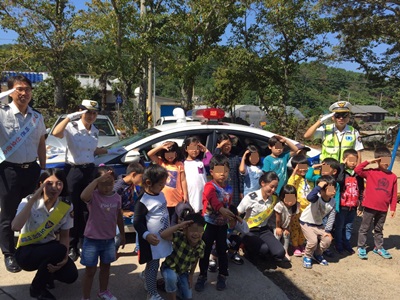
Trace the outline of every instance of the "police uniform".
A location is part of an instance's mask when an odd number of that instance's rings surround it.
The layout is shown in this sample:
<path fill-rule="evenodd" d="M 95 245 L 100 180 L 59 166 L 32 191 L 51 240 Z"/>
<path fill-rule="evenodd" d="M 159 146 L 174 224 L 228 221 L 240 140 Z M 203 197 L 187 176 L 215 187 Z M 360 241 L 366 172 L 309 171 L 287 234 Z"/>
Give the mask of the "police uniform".
<path fill-rule="evenodd" d="M 67 142 L 66 163 L 67 179 L 70 195 L 70 199 L 74 206 L 74 226 L 70 232 L 71 239 L 70 246 L 71 250 L 76 253 L 71 253 L 71 257 L 75 259 L 76 255 L 79 255 L 78 245 L 79 241 L 83 236 L 84 231 L 88 214 L 86 204 L 81 200 L 80 196 L 82 192 L 86 187 L 94 178 L 95 165 L 94 164 L 94 153 L 98 145 L 99 130 L 92 124 L 90 129 L 88 131 L 82 122 L 82 118 L 78 120 L 69 122 L 63 132 Z M 97 102 L 90 101 L 97 104 Z"/>
<path fill-rule="evenodd" d="M 322 139 L 322 147 L 320 159 L 321 161 L 328 157 L 333 158 L 341 162 L 343 158 L 343 152 L 348 149 L 353 149 L 357 151 L 360 151 L 364 149 L 359 132 L 354 128 L 350 125 L 346 124 L 345 128 L 341 131 L 333 124 L 324 125 L 318 127 L 314 135 L 314 139 Z M 332 113 L 350 113 L 351 109 L 351 104 L 346 101 L 338 101 L 331 105 L 329 109 Z"/>
<path fill-rule="evenodd" d="M 0 165 L 0 205 L 1 209 L 0 218 L 0 247 L 5 257 L 13 256 L 15 252 L 14 233 L 11 229 L 11 223 L 14 217 L 21 199 L 32 193 L 36 189 L 41 169 L 37 162 L 39 144 L 42 137 L 46 134 L 46 130 L 42 115 L 37 111 L 28 106 L 26 115 L 22 114 L 12 101 L 9 105 L 0 105 L 0 146 L 6 145 L 15 134 L 19 132 L 22 127 L 27 125 L 27 122 L 33 117 L 37 118 L 37 125 L 25 140 L 22 139 L 21 145 L 8 157 Z"/>
<path fill-rule="evenodd" d="M 269 226 L 269 219 L 274 215 L 274 211 L 272 209 L 271 215 L 256 227 L 251 228 L 249 233 L 243 237 L 243 243 L 247 251 L 252 255 L 271 256 L 275 259 L 282 260 L 286 254 L 282 244 L 275 237 L 271 228 L 273 225 Z M 274 202 L 272 196 L 265 200 L 264 200 L 260 189 L 245 196 L 239 204 L 238 209 L 239 214 L 245 213 L 245 220 L 256 216 L 263 212 L 272 206 Z"/>
<path fill-rule="evenodd" d="M 47 269 L 47 264 L 50 263 L 54 265 L 64 260 L 67 249 L 57 240 L 56 233 L 60 230 L 69 230 L 73 225 L 73 220 L 71 216 L 72 204 L 68 210 L 58 223 L 54 227 L 43 239 L 35 243 L 19 247 L 16 252 L 15 256 L 18 263 L 23 269 L 29 271 L 38 270 L 32 282 L 31 289 L 38 292 L 44 290 L 47 283 L 52 279 L 58 280 L 65 283 L 74 283 L 78 277 L 78 272 L 74 262 L 70 258 L 60 269 L 51 274 Z M 33 205 L 31 209 L 30 216 L 21 230 L 21 233 L 31 232 L 35 230 L 48 219 L 50 215 L 61 200 L 61 198 L 58 199 L 50 210 L 47 209 L 43 198 L 39 198 Z M 23 199 L 18 207 L 17 214 L 21 212 L 28 202 L 29 196 Z"/>

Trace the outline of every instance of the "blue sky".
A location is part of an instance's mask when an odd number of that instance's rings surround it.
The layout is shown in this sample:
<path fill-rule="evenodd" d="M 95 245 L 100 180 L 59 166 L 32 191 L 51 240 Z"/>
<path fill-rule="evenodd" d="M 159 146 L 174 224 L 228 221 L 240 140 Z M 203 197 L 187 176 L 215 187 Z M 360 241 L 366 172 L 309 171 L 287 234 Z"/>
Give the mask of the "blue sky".
<path fill-rule="evenodd" d="M 16 32 L 12 31 L 7 31 L 7 32 L 0 29 L 0 45 L 5 44 L 15 43 L 18 36 Z M 349 62 L 344 62 L 340 63 L 331 64 L 329 65 L 333 67 L 342 68 L 351 71 L 359 72 L 361 71 L 356 69 L 360 66 L 358 64 Z M 78 0 L 73 0 L 69 1 L 74 5 L 77 10 L 81 9 L 85 9 L 86 5 L 86 1 Z M 226 33 L 224 38 L 223 36 L 223 40 L 227 39 L 230 33 Z"/>

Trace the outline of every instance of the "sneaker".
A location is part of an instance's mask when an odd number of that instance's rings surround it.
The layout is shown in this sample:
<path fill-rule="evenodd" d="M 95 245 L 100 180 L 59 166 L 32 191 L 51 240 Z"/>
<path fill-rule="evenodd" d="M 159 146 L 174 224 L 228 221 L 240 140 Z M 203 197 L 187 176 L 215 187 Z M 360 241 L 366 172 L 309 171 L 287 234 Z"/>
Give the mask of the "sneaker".
<path fill-rule="evenodd" d="M 309 269 L 313 268 L 312 267 L 312 260 L 310 258 L 306 257 L 304 257 L 303 260 L 303 267 Z"/>
<path fill-rule="evenodd" d="M 207 277 L 202 275 L 199 275 L 199 276 L 195 285 L 195 290 L 199 292 L 200 292 L 204 291 L 206 280 L 207 282 Z"/>
<path fill-rule="evenodd" d="M 221 291 L 225 289 L 226 287 L 226 276 L 219 274 L 217 278 L 216 289 L 219 291 Z"/>
<path fill-rule="evenodd" d="M 117 298 L 111 294 L 112 293 L 108 290 L 107 290 L 103 292 L 102 292 L 97 295 L 99 299 L 106 300 L 117 300 Z"/>
<path fill-rule="evenodd" d="M 368 257 L 367 253 L 365 248 L 363 248 L 359 247 L 357 251 L 358 253 L 358 257 L 362 259 L 367 259 Z"/>
<path fill-rule="evenodd" d="M 297 257 L 301 257 L 303 254 L 300 247 L 295 247 L 293 254 L 293 255 Z"/>
<path fill-rule="evenodd" d="M 234 252 L 230 257 L 231 261 L 236 264 L 239 265 L 243 265 L 244 263 L 244 261 L 237 252 Z"/>
<path fill-rule="evenodd" d="M 164 298 L 162 298 L 159 294 L 155 294 L 155 295 L 148 296 L 147 299 L 150 300 L 164 300 Z"/>
<path fill-rule="evenodd" d="M 379 255 L 386 259 L 391 259 L 392 257 L 392 255 L 386 250 L 384 248 L 378 249 L 375 247 L 373 250 L 374 253 Z"/>
<path fill-rule="evenodd" d="M 314 254 L 313 258 L 321 265 L 328 266 L 328 263 L 325 258 L 321 255 Z"/>
<path fill-rule="evenodd" d="M 208 271 L 212 273 L 218 272 L 217 271 L 218 267 L 217 265 L 217 261 L 212 259 L 210 259 L 209 264 Z"/>

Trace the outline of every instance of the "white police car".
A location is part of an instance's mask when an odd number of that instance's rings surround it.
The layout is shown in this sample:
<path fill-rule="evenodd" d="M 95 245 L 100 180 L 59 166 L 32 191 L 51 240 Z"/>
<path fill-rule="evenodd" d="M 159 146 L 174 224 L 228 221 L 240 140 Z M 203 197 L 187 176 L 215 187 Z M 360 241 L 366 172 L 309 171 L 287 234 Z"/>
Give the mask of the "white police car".
<path fill-rule="evenodd" d="M 269 138 L 277 134 L 265 130 L 243 125 L 217 122 L 224 117 L 224 111 L 220 109 L 203 109 L 196 112 L 195 118 L 199 118 L 199 121 L 184 122 L 167 124 L 147 129 L 132 136 L 115 143 L 106 148 L 123 148 L 124 150 L 121 154 L 115 155 L 108 154 L 99 156 L 95 158 L 95 165 L 104 164 L 113 167 L 119 174 L 124 173 L 127 165 L 131 162 L 141 159 L 146 163 L 150 163 L 150 159 L 147 155 L 148 151 L 158 144 L 171 139 L 181 145 L 185 138 L 195 135 L 199 137 L 201 141 L 212 153 L 215 149 L 218 135 L 223 133 L 234 137 L 236 142 L 232 148 L 232 152 L 242 156 L 248 144 L 254 144 L 258 146 L 261 151 L 260 155 L 262 158 L 270 154 L 268 143 Z M 321 151 L 312 148 L 307 154 L 311 157 L 317 156 Z M 290 140 L 296 144 L 296 141 Z"/>

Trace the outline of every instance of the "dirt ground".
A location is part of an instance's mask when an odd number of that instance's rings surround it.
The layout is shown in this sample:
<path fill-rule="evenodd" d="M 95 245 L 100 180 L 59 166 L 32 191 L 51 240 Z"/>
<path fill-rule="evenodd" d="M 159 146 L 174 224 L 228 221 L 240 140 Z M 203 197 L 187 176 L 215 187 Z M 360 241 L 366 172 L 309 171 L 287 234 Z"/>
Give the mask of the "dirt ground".
<path fill-rule="evenodd" d="M 258 267 L 262 272 L 285 292 L 290 299 L 370 299 L 374 298 L 385 299 L 399 299 L 400 288 L 400 205 L 399 203 L 395 218 L 387 218 L 384 228 L 384 246 L 392 255 L 393 259 L 385 259 L 371 252 L 374 246 L 372 234 L 368 235 L 368 260 L 360 260 L 357 255 L 341 255 L 335 252 L 331 245 L 331 249 L 336 255 L 332 258 L 326 258 L 329 262 L 329 266 L 314 264 L 311 271 L 302 267 L 302 258 L 292 256 L 292 263 L 275 267 L 262 262 L 257 262 Z M 361 219 L 357 217 L 354 226 L 352 242 L 353 249 L 356 250 L 357 234 Z M 392 171 L 400 178 L 400 159 L 397 158 Z M 364 151 L 363 160 L 373 158 L 373 151 Z"/>

